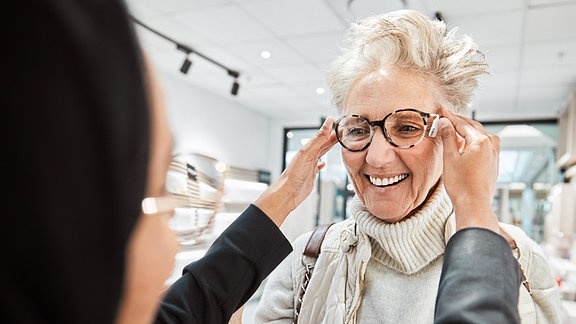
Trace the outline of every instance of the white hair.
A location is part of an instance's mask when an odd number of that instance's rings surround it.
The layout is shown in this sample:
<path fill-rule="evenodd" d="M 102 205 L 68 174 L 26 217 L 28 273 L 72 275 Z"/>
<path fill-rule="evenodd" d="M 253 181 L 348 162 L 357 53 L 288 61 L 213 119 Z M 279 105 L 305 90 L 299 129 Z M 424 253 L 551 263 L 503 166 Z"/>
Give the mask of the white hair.
<path fill-rule="evenodd" d="M 479 51 L 477 44 L 468 36 L 456 38 L 456 27 L 448 32 L 445 22 L 431 19 L 417 11 L 409 10 L 400 10 L 363 19 L 351 25 L 347 33 L 348 48 L 344 49 L 343 53 L 332 65 L 328 74 L 328 83 L 331 90 L 333 102 L 340 113 L 344 112 L 348 94 L 355 81 L 384 67 L 393 67 L 422 73 L 434 86 L 437 104 L 459 114 L 465 113 L 470 103 L 472 95 L 478 84 L 478 76 L 489 71 L 483 53 Z"/>

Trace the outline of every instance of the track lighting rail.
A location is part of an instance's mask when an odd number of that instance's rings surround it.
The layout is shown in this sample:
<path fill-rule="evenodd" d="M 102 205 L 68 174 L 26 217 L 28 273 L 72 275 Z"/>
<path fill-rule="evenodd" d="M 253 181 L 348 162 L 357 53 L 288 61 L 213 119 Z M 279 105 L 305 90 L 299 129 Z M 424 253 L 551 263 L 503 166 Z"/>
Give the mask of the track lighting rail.
<path fill-rule="evenodd" d="M 186 55 L 185 60 L 180 70 L 182 73 L 186 74 L 191 65 L 191 61 L 189 60 L 189 56 L 193 54 L 200 57 L 205 60 L 225 70 L 229 76 L 233 77 L 234 81 L 231 92 L 232 95 L 237 95 L 239 85 L 237 80 L 241 74 L 237 71 L 232 69 L 219 62 L 188 46 L 152 28 L 133 16 L 130 18 L 137 24 L 160 37 L 175 44 L 177 50 L 184 52 Z"/>

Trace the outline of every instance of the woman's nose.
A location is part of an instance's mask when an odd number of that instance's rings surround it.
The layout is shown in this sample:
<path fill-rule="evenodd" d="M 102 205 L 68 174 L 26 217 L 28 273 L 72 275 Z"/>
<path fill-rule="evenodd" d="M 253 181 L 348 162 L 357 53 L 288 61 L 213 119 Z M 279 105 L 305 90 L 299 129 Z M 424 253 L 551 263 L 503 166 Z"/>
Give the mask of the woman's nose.
<path fill-rule="evenodd" d="M 386 138 L 381 128 L 379 127 L 375 127 L 373 137 L 371 143 L 367 149 L 366 162 L 372 166 L 376 167 L 380 167 L 385 165 L 393 161 L 396 157 L 396 152 L 395 148 Z"/>

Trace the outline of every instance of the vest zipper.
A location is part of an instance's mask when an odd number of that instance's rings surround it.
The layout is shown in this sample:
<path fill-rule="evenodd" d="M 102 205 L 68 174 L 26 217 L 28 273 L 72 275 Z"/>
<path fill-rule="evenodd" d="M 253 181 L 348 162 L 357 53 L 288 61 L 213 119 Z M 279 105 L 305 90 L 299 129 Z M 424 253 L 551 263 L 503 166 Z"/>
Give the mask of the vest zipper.
<path fill-rule="evenodd" d="M 365 260 L 362 260 L 360 265 L 359 274 L 359 285 L 358 290 L 360 290 L 356 293 L 357 299 L 357 300 L 351 313 L 349 319 L 346 323 L 356 323 L 357 312 L 360 306 L 362 297 L 364 290 L 364 284 L 365 264 L 366 264 Z"/>

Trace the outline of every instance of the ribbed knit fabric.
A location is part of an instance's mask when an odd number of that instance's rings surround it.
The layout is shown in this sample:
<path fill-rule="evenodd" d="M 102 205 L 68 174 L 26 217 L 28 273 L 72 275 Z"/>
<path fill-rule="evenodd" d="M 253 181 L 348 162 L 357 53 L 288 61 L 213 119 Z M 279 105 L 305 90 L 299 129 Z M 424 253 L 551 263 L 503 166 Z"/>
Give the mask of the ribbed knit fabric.
<path fill-rule="evenodd" d="M 371 244 L 372 256 L 367 265 L 363 297 L 358 314 L 358 323 L 402 323 L 417 324 L 433 322 L 434 308 L 445 248 L 452 221 L 452 204 L 443 186 L 439 185 L 435 192 L 431 195 L 419 211 L 409 218 L 397 223 L 387 223 L 370 214 L 357 197 L 351 204 L 352 215 L 357 221 L 359 230 L 368 236 Z"/>
<path fill-rule="evenodd" d="M 354 197 L 351 206 L 352 215 L 357 221 L 359 230 L 369 236 L 372 247 L 372 256 L 384 265 L 399 272 L 406 274 L 412 274 L 420 270 L 444 253 L 446 244 L 445 231 L 447 221 L 453 210 L 451 201 L 441 183 L 436 190 L 428 199 L 419 211 L 414 216 L 397 223 L 387 223 L 377 218 L 369 213 L 358 197 Z"/>

